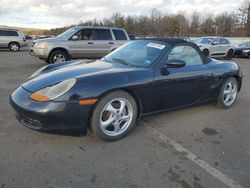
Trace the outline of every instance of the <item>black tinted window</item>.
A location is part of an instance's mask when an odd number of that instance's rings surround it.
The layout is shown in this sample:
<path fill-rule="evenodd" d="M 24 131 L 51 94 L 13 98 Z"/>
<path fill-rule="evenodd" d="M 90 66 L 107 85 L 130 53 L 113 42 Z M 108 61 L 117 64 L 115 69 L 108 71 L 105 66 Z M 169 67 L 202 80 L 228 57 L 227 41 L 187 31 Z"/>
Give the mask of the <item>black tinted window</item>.
<path fill-rule="evenodd" d="M 14 31 L 0 30 L 0 36 L 18 36 L 18 33 L 15 31 Z"/>
<path fill-rule="evenodd" d="M 108 29 L 95 29 L 94 32 L 94 40 L 112 40 L 112 36 L 110 30 Z"/>
<path fill-rule="evenodd" d="M 116 40 L 127 40 L 127 38 L 123 30 L 114 29 L 112 30 L 114 34 Z"/>

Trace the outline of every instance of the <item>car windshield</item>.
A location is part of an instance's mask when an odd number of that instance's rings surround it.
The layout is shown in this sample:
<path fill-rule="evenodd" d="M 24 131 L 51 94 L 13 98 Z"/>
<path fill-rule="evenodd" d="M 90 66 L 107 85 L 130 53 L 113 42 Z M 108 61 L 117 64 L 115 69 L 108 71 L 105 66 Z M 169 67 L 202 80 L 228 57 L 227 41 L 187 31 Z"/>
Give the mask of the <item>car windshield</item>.
<path fill-rule="evenodd" d="M 209 44 L 215 39 L 213 38 L 199 38 L 201 39 L 197 40 L 197 43 L 205 44 Z"/>
<path fill-rule="evenodd" d="M 68 39 L 79 29 L 77 28 L 73 28 L 69 29 L 62 33 L 56 36 L 57 38 Z"/>
<path fill-rule="evenodd" d="M 147 67 L 151 65 L 163 52 L 167 47 L 167 45 L 162 43 L 158 41 L 152 41 L 146 40 L 148 41 L 143 41 L 138 40 L 138 41 L 129 42 L 106 56 L 102 59 L 105 61 L 113 63 L 119 63 L 124 64 L 130 66 Z"/>

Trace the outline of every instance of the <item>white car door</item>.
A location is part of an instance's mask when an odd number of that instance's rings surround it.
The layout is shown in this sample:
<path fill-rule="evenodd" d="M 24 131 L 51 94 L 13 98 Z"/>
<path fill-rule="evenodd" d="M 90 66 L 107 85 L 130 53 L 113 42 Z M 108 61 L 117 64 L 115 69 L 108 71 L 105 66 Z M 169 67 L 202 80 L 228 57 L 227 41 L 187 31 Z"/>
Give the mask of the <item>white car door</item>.
<path fill-rule="evenodd" d="M 220 55 L 221 51 L 220 39 L 219 38 L 215 38 L 211 43 L 211 46 L 209 50 L 211 55 L 212 56 L 216 56 Z"/>

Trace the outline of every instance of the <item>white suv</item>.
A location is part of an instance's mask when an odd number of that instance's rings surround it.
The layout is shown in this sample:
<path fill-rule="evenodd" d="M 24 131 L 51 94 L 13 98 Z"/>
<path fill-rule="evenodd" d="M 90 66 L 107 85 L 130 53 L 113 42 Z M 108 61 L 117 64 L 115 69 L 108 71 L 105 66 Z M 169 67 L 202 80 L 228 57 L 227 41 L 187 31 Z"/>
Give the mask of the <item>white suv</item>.
<path fill-rule="evenodd" d="M 223 57 L 229 59 L 230 59 L 234 56 L 235 50 L 234 46 L 232 45 L 228 39 L 220 37 L 202 37 L 195 42 L 200 48 L 204 55 L 210 57 Z"/>
<path fill-rule="evenodd" d="M 9 48 L 11 52 L 12 51 L 15 51 L 13 52 L 19 51 L 20 47 L 25 47 L 29 44 L 28 43 L 25 38 L 24 34 L 19 30 L 13 29 L 1 29 L 0 27 L 0 48 Z"/>

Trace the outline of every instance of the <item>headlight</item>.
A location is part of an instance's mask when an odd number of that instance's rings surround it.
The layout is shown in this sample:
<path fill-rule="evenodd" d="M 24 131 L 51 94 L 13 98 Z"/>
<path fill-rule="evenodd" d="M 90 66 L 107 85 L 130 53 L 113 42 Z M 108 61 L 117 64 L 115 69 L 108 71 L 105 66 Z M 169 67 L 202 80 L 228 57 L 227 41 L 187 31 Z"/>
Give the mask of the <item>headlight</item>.
<path fill-rule="evenodd" d="M 69 79 L 64 81 L 63 81 L 55 85 L 48 87 L 47 87 L 36 92 L 30 95 L 30 98 L 36 101 L 42 102 L 46 102 L 54 99 L 62 95 L 68 91 L 75 85 L 76 81 L 76 79 Z"/>
<path fill-rule="evenodd" d="M 35 77 L 39 75 L 47 66 L 48 65 L 44 66 L 39 69 L 32 74 L 29 78 L 30 79 Z"/>
<path fill-rule="evenodd" d="M 39 48 L 47 48 L 48 47 L 48 43 L 46 42 L 36 42 L 34 46 L 34 47 Z"/>

